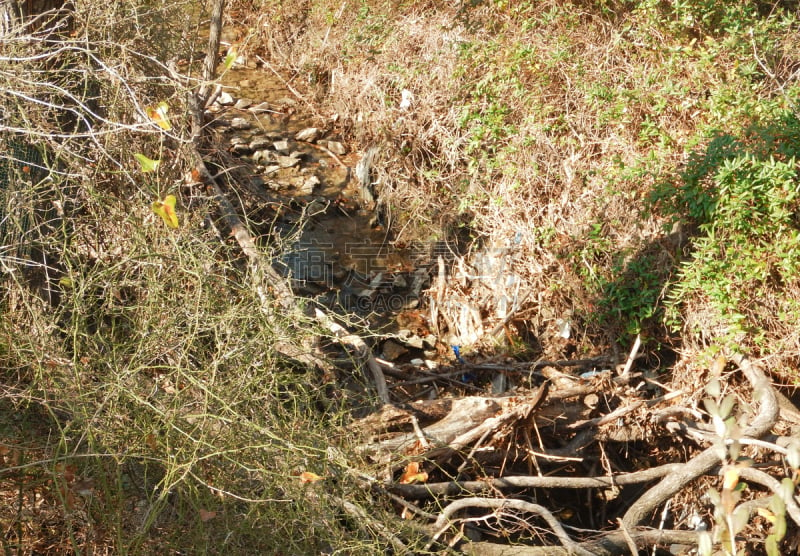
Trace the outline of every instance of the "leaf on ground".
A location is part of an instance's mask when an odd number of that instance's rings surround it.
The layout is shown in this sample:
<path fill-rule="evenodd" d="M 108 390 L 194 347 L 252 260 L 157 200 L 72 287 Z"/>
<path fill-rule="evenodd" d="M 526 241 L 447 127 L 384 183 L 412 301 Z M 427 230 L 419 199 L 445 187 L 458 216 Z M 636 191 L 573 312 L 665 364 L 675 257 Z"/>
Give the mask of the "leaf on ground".
<path fill-rule="evenodd" d="M 406 467 L 402 475 L 399 480 L 399 484 L 425 483 L 428 479 L 428 474 L 425 472 L 420 470 L 420 466 L 419 462 L 410 462 Z"/>
<path fill-rule="evenodd" d="M 322 480 L 324 478 L 312 472 L 305 471 L 299 474 L 299 478 L 302 483 L 312 483 L 317 482 Z"/>
<path fill-rule="evenodd" d="M 172 129 L 172 126 L 167 115 L 170 106 L 165 102 L 160 102 L 156 107 L 147 107 L 146 110 L 148 116 L 162 129 L 168 131 Z"/>
<path fill-rule="evenodd" d="M 213 511 L 208 511 L 201 508 L 199 511 L 199 515 L 201 522 L 205 523 L 213 519 L 217 516 L 217 512 Z"/>
<path fill-rule="evenodd" d="M 168 227 L 176 229 L 179 227 L 179 221 L 175 210 L 176 202 L 176 197 L 173 195 L 167 195 L 163 201 L 156 201 L 152 203 L 152 209 L 155 214 L 161 217 Z"/>
<path fill-rule="evenodd" d="M 140 153 L 134 153 L 134 158 L 136 159 L 140 166 L 141 171 L 144 173 L 154 172 L 159 166 L 162 160 L 154 160 Z"/>

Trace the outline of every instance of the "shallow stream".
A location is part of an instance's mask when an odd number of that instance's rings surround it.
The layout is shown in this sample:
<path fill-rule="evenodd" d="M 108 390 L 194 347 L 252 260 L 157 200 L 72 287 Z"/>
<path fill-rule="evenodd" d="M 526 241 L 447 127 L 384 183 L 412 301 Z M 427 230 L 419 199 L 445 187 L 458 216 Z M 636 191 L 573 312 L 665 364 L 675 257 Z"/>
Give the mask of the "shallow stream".
<path fill-rule="evenodd" d="M 369 170 L 357 169 L 362 156 L 344 143 L 335 131 L 335 123 L 310 115 L 312 108 L 268 68 L 237 66 L 222 75 L 223 92 L 213 107 L 213 126 L 222 134 L 223 142 L 253 176 L 257 185 L 292 208 L 273 224 L 287 247 L 277 264 L 279 271 L 291 277 L 295 293 L 314 298 L 327 305 L 371 319 L 370 324 L 392 328 L 399 313 L 413 309 L 418 305 L 421 291 L 427 284 L 429 255 L 395 247 L 377 217 L 369 186 L 356 175 L 369 176 Z"/>

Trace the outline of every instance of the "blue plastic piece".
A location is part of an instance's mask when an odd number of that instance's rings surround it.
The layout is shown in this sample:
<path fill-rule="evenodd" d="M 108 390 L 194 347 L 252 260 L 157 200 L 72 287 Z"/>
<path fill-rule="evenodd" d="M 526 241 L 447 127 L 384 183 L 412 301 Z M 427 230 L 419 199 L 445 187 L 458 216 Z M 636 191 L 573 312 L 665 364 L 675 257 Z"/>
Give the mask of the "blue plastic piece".
<path fill-rule="evenodd" d="M 460 346 L 454 345 L 453 344 L 452 349 L 454 354 L 457 361 L 462 364 L 467 364 L 467 363 L 462 357 L 460 353 Z"/>

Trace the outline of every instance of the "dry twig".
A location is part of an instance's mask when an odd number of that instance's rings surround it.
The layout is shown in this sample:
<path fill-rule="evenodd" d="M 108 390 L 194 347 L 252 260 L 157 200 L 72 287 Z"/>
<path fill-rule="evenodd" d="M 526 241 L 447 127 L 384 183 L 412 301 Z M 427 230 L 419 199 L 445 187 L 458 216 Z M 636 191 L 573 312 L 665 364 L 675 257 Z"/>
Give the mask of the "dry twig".
<path fill-rule="evenodd" d="M 583 556 L 593 556 L 591 552 L 584 549 L 568 535 L 559 521 L 551 512 L 542 506 L 521 500 L 511 499 L 473 498 L 456 500 L 445 507 L 434 525 L 436 532 L 424 549 L 429 550 L 433 544 L 453 523 L 453 515 L 462 510 L 469 508 L 484 508 L 499 511 L 506 509 L 528 512 L 539 516 L 546 521 L 564 547 L 571 553 Z"/>

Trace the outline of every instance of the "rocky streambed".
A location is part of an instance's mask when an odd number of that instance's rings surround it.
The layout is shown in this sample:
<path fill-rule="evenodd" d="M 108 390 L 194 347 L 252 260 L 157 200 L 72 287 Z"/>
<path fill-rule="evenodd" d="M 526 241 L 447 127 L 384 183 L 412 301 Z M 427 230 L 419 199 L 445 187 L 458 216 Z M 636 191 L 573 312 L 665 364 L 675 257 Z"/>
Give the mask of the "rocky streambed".
<path fill-rule="evenodd" d="M 376 354 L 388 361 L 404 362 L 431 369 L 453 356 L 452 350 L 431 328 L 423 300 L 437 257 L 434 249 L 397 248 L 381 220 L 371 180 L 370 165 L 377 149 L 360 154 L 350 147 L 337 132 L 336 117 L 326 120 L 310 114 L 307 104 L 264 67 L 239 67 L 223 75 L 223 88 L 205 114 L 219 145 L 235 158 L 238 174 L 243 177 L 242 184 L 255 201 L 243 202 L 266 249 L 274 249 L 275 242 L 281 245 L 273 260 L 276 270 L 290 279 L 294 294 L 305 296 L 349 318 L 355 318 L 375 331 L 379 339 Z"/>

